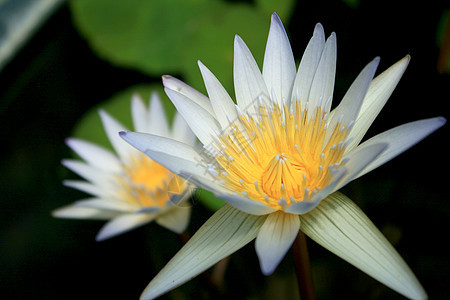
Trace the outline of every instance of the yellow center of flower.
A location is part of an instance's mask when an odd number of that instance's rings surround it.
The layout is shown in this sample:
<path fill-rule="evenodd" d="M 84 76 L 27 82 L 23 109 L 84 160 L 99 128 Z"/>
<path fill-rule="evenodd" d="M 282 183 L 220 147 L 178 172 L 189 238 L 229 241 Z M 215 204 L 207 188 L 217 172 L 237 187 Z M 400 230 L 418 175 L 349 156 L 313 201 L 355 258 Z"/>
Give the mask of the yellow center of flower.
<path fill-rule="evenodd" d="M 309 115 L 307 109 L 302 110 L 300 102 L 295 102 L 290 110 L 285 104 L 281 108 L 277 105 L 269 106 L 260 103 L 257 114 L 241 113 L 239 121 L 232 123 L 229 130 L 220 136 L 218 146 L 220 150 L 216 160 L 220 166 L 216 174 L 219 180 L 224 186 L 238 194 L 263 203 L 277 209 L 283 209 L 295 202 L 306 201 L 330 183 L 333 175 L 346 161 L 341 159 L 346 146 L 345 141 L 350 128 L 339 123 L 333 128 L 328 128 L 327 123 L 328 114 L 324 112 L 321 106 L 316 107 L 313 116 Z"/>
<path fill-rule="evenodd" d="M 183 179 L 177 176 L 164 167 L 142 153 L 137 153 L 131 157 L 128 164 L 123 166 L 124 171 L 124 175 L 119 178 L 121 184 L 121 188 L 119 192 L 123 198 L 144 208 L 163 208 L 170 200 L 172 195 L 177 194 L 183 194 L 186 190 L 187 186 L 187 182 Z"/>

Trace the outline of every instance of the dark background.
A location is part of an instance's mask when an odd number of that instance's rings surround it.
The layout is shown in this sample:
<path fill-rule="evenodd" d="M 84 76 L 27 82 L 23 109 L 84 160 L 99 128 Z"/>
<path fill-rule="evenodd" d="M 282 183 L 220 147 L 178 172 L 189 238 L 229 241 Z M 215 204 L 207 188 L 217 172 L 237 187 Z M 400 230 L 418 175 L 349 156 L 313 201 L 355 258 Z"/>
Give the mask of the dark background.
<path fill-rule="evenodd" d="M 0 299 L 136 299 L 154 275 L 182 245 L 177 236 L 153 224 L 101 243 L 94 242 L 94 238 L 103 222 L 55 219 L 49 215 L 52 210 L 84 197 L 83 193 L 62 186 L 61 180 L 76 177 L 61 166 L 60 160 L 71 155 L 63 140 L 70 135 L 76 121 L 91 107 L 134 84 L 159 81 L 134 71 L 114 67 L 96 56 L 73 26 L 69 6 L 65 5 L 55 13 L 0 74 L 0 124 L 2 145 L 0 149 Z M 437 72 L 439 49 L 436 40 L 436 31 L 445 6 L 437 2 L 386 1 L 361 1 L 358 8 L 352 8 L 341 1 L 299 1 L 287 29 L 289 33 L 296 58 L 300 57 L 317 21 L 323 24 L 327 35 L 335 30 L 338 38 L 338 60 L 335 99 L 340 99 L 363 66 L 376 56 L 381 56 L 380 70 L 384 70 L 407 54 L 413 58 L 397 89 L 369 132 L 370 136 L 403 123 L 441 115 L 448 119 L 449 75 Z M 343 191 L 359 205 L 395 246 L 411 267 L 432 299 L 447 299 L 449 271 L 448 223 L 450 212 L 448 185 L 449 153 L 447 144 L 449 129 L 446 125 L 421 143 L 384 166 L 345 187 Z M 403 299 L 398 295 L 324 249 L 310 241 L 309 248 L 313 266 L 314 281 L 319 299 Z M 232 256 L 225 279 L 227 290 L 214 298 L 255 299 L 270 299 L 281 290 L 291 298 L 296 297 L 291 254 L 287 256 L 272 277 L 261 276 L 252 242 Z M 201 276 L 165 297 L 201 299 L 211 295 L 203 288 Z M 189 231 L 193 233 L 212 213 L 197 204 Z"/>

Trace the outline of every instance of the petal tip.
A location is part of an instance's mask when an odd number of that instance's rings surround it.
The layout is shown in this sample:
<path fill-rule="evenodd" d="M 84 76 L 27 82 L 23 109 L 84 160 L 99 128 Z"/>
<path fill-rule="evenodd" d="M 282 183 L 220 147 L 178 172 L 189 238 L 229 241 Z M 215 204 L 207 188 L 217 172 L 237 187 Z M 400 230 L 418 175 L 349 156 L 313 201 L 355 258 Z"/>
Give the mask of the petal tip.
<path fill-rule="evenodd" d="M 234 40 L 235 47 L 238 46 L 242 46 L 242 44 L 246 44 L 245 43 L 241 37 L 237 34 L 236 33 Z"/>
<path fill-rule="evenodd" d="M 69 138 L 65 138 L 64 141 L 67 146 L 71 148 L 72 148 L 73 143 L 77 143 L 76 142 L 77 139 L 72 137 L 67 137 Z"/>
<path fill-rule="evenodd" d="M 282 22 L 279 16 L 275 11 L 271 16 L 271 21 L 273 22 L 282 23 Z"/>
<path fill-rule="evenodd" d="M 174 77 L 170 75 L 162 75 L 162 82 L 164 86 L 164 87 L 171 88 L 171 82 L 173 81 Z"/>
<path fill-rule="evenodd" d="M 439 127 L 440 127 L 446 124 L 446 120 L 447 121 L 445 117 L 440 116 L 436 118 L 436 122 L 438 123 Z"/>
<path fill-rule="evenodd" d="M 125 131 L 120 131 L 118 132 L 119 136 L 123 138 L 129 133 L 131 132 L 128 130 Z"/>
<path fill-rule="evenodd" d="M 322 24 L 319 22 L 317 24 L 316 22 L 315 29 L 316 30 L 322 30 L 323 32 L 323 28 L 324 29 Z"/>

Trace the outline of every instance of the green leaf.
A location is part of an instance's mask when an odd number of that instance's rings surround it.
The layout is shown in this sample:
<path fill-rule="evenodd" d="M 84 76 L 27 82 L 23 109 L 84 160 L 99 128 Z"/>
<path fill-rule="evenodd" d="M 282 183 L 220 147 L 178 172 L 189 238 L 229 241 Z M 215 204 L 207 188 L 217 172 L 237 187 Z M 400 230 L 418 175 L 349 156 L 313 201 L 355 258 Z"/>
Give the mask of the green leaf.
<path fill-rule="evenodd" d="M 438 71 L 441 73 L 450 73 L 450 14 L 450 10 L 448 9 L 443 12 L 438 25 L 436 36 L 437 43 L 440 49 L 438 61 Z"/>
<path fill-rule="evenodd" d="M 216 211 L 226 204 L 226 202 L 225 201 L 214 196 L 215 195 L 211 192 L 200 188 L 196 190 L 195 197 L 197 199 L 204 205 L 209 209 L 213 211 Z"/>
<path fill-rule="evenodd" d="M 0 3 L 0 17 L 1 21 L 0 40 L 0 70 L 16 55 L 21 48 L 33 35 L 40 27 L 62 3 L 62 0 L 37 0 L 33 1 L 21 0 L 2 0 Z"/>
<path fill-rule="evenodd" d="M 183 59 L 185 46 L 189 43 L 190 35 L 198 28 L 196 20 L 200 15 L 203 6 L 207 6 L 212 1 L 174 0 L 156 1 L 134 0 L 125 1 L 119 0 L 82 0 L 70 2 L 74 21 L 94 49 L 100 56 L 121 66 L 134 68 L 151 75 L 159 75 L 163 72 L 173 72 L 178 70 L 180 63 Z"/>
<path fill-rule="evenodd" d="M 201 30 L 199 30 L 192 36 L 192 45 L 186 48 L 186 59 L 184 69 L 187 82 L 197 89 L 205 91 L 200 72 L 197 65 L 197 60 L 201 60 L 215 75 L 233 98 L 233 53 L 234 38 L 236 34 L 242 37 L 252 52 L 257 62 L 261 65 L 265 48 L 265 44 L 270 24 L 270 16 L 265 15 L 248 5 L 225 5 L 218 9 L 209 11 L 200 21 Z"/>
<path fill-rule="evenodd" d="M 354 9 L 357 9 L 358 8 L 360 4 L 360 0 L 344 0 L 342 1 L 350 7 Z"/>
<path fill-rule="evenodd" d="M 262 62 L 263 54 L 270 22 L 270 14 L 276 9 L 280 8 L 280 12 L 286 24 L 291 10 L 292 0 L 286 0 L 279 2 L 264 0 L 263 4 L 251 5 L 247 3 L 231 3 L 224 1 L 196 0 L 174 0 L 156 1 L 134 0 L 127 1 L 117 0 L 78 0 L 70 2 L 71 11 L 76 25 L 92 47 L 101 57 L 119 66 L 135 69 L 152 76 L 159 76 L 163 74 L 172 74 L 180 76 L 195 88 L 204 91 L 202 80 L 197 65 L 197 60 L 201 59 L 216 75 L 228 91 L 232 91 L 232 75 L 233 39 L 235 34 L 239 34 L 249 46 L 258 62 Z"/>
<path fill-rule="evenodd" d="M 290 18 L 294 10 L 294 7 L 296 2 L 293 0 L 256 0 L 255 2 L 258 8 L 262 11 L 266 13 L 267 13 L 269 17 L 273 12 L 276 12 L 279 16 L 283 22 L 287 23 L 287 22 Z"/>

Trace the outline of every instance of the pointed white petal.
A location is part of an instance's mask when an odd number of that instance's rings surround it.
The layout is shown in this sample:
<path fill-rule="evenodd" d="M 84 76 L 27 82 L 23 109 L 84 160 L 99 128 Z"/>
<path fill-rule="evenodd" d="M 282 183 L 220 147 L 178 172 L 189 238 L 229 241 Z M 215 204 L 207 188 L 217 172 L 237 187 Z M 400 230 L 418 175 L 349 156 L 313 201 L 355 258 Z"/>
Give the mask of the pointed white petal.
<path fill-rule="evenodd" d="M 133 125 L 134 130 L 138 132 L 147 132 L 148 128 L 148 119 L 147 110 L 143 100 L 142 99 L 139 94 L 135 93 L 137 94 L 133 94 L 131 104 L 131 109 Z"/>
<path fill-rule="evenodd" d="M 401 153 L 405 151 L 445 124 L 446 123 L 446 119 L 442 117 L 435 117 L 437 118 L 426 119 L 408 123 L 401 125 L 377 135 L 378 136 L 373 137 L 360 145 L 353 151 L 358 151 L 358 149 L 365 148 L 377 143 L 386 143 L 390 146 L 385 151 L 367 166 L 357 177 L 359 177 L 369 172 L 390 160 Z"/>
<path fill-rule="evenodd" d="M 183 233 L 186 229 L 188 225 L 191 212 L 191 207 L 184 206 L 186 207 L 176 207 L 159 216 L 155 221 L 160 225 L 174 232 L 179 234 Z"/>
<path fill-rule="evenodd" d="M 117 216 L 119 213 L 111 211 L 99 210 L 94 208 L 84 207 L 80 207 L 69 205 L 57 209 L 52 212 L 53 217 L 61 218 L 80 219 L 103 220 L 108 220 L 112 218 Z"/>
<path fill-rule="evenodd" d="M 108 196 L 109 192 L 108 190 L 104 190 L 103 188 L 93 184 L 90 182 L 83 181 L 79 180 L 64 180 L 62 185 L 73 188 L 98 197 L 104 197 Z"/>
<path fill-rule="evenodd" d="M 292 100 L 299 101 L 303 102 L 302 108 L 304 108 L 304 104 L 308 101 L 312 83 L 316 72 L 325 43 L 325 36 L 324 31 L 322 26 L 319 22 L 315 27 L 313 35 L 308 44 L 301 60 L 295 80 L 294 85 L 292 92 Z"/>
<path fill-rule="evenodd" d="M 71 159 L 62 159 L 62 164 L 67 168 L 74 172 L 85 179 L 95 184 L 105 188 L 110 187 L 113 183 L 115 174 L 107 172 L 97 169 L 92 166 L 80 161 Z"/>
<path fill-rule="evenodd" d="M 136 133 L 128 131 L 126 132 L 120 132 L 123 139 L 139 150 L 143 152 L 148 156 L 167 168 L 171 171 L 177 174 L 181 173 L 183 171 L 188 171 L 193 173 L 206 174 L 206 170 L 202 163 L 203 159 L 197 151 L 189 145 L 168 138 L 142 133 Z"/>
<path fill-rule="evenodd" d="M 255 242 L 255 247 L 259 260 L 262 272 L 265 275 L 271 275 L 283 258 L 291 246 L 297 235 L 300 227 L 300 221 L 299 216 L 278 211 L 268 215 L 266 220 L 260 230 Z"/>
<path fill-rule="evenodd" d="M 236 35 L 234 42 L 234 55 L 233 74 L 236 98 L 239 108 L 243 111 L 253 113 L 255 112 L 254 106 L 259 97 L 266 102 L 270 99 L 269 94 L 260 70 L 249 49 L 242 39 Z"/>
<path fill-rule="evenodd" d="M 104 199 L 94 198 L 96 199 L 82 200 L 78 201 L 73 204 L 76 206 L 83 207 L 87 207 L 94 208 L 100 210 L 109 210 L 121 212 L 134 212 L 141 207 L 137 205 L 124 200 Z"/>
<path fill-rule="evenodd" d="M 113 237 L 123 233 L 127 232 L 153 220 L 157 216 L 154 214 L 137 213 L 139 214 L 124 214 L 117 217 L 113 219 L 104 225 L 99 232 L 96 237 L 96 241 L 102 241 Z"/>
<path fill-rule="evenodd" d="M 281 21 L 277 14 L 273 12 L 271 19 L 271 24 L 265 52 L 262 74 L 269 92 L 273 92 L 279 105 L 280 105 L 290 100 L 290 95 L 296 72 L 296 67 L 294 58 L 287 34 Z"/>
<path fill-rule="evenodd" d="M 198 61 L 198 63 L 206 88 L 213 108 L 218 121 L 223 129 L 229 128 L 230 121 L 233 122 L 238 119 L 238 116 L 235 109 L 235 104 L 225 89 L 219 81 L 208 68 Z"/>
<path fill-rule="evenodd" d="M 230 191 L 212 179 L 207 177 L 200 174 L 192 174 L 192 170 L 189 170 L 180 174 L 180 175 L 193 183 L 198 186 L 210 191 L 214 192 L 215 196 L 225 201 L 229 204 L 238 209 L 246 213 L 254 215 L 265 215 L 276 211 L 276 210 L 260 202 L 252 200 L 246 197 L 237 194 Z"/>
<path fill-rule="evenodd" d="M 148 127 L 146 133 L 149 133 L 162 136 L 169 136 L 169 127 L 167 117 L 158 94 L 154 91 L 151 95 L 148 122 Z"/>
<path fill-rule="evenodd" d="M 339 189 L 360 176 L 361 172 L 369 165 L 375 161 L 386 152 L 388 148 L 388 144 L 380 141 L 379 143 L 375 143 L 363 148 L 358 148 L 347 156 L 348 161 L 345 166 L 348 172 L 341 180 L 341 181 L 332 192 Z"/>
<path fill-rule="evenodd" d="M 180 80 L 174 77 L 167 75 L 163 75 L 162 79 L 164 86 L 169 89 L 181 94 L 190 99 L 194 102 L 199 105 L 208 112 L 212 115 L 214 115 L 214 111 L 212 107 L 209 98 L 204 95 L 191 87 Z"/>
<path fill-rule="evenodd" d="M 327 101 L 333 94 L 335 78 L 336 64 L 336 53 L 337 49 L 336 42 L 336 36 L 333 32 L 326 42 L 316 71 L 314 77 L 308 99 L 309 104 L 309 108 L 313 111 L 317 106 L 320 101 L 322 101 L 322 105 L 327 102 Z M 314 112 L 310 115 L 313 116 Z M 331 101 L 328 102 L 331 104 Z"/>
<path fill-rule="evenodd" d="M 84 160 L 90 165 L 96 168 L 109 172 L 118 172 L 121 168 L 120 163 L 117 157 L 110 151 L 104 148 L 90 142 L 75 138 L 66 138 L 66 144 L 74 151 Z"/>
<path fill-rule="evenodd" d="M 342 125 L 347 125 L 351 122 L 356 120 L 358 114 L 363 101 L 369 86 L 372 80 L 380 60 L 378 56 L 365 67 L 354 81 L 350 87 L 340 103 L 333 112 L 333 114 L 328 124 L 328 128 L 334 129 L 338 122 L 340 121 Z M 328 129 L 326 139 L 327 142 L 333 132 L 333 130 L 329 130 Z"/>
<path fill-rule="evenodd" d="M 113 147 L 115 151 L 119 156 L 121 160 L 126 161 L 128 158 L 131 148 L 120 138 L 118 134 L 119 132 L 128 129 L 115 119 L 109 115 L 105 110 L 99 110 L 99 114 L 101 118 L 102 123 L 108 138 Z"/>
<path fill-rule="evenodd" d="M 359 208 L 352 201 L 342 194 L 337 192 L 323 200 L 319 206 L 308 214 L 300 216 L 301 230 L 316 242 L 377 280 L 401 294 L 412 299 L 426 299 L 426 294 L 415 276 L 401 257 L 383 235 Z"/>
<path fill-rule="evenodd" d="M 172 129 L 171 137 L 176 140 L 192 146 L 195 144 L 196 138 L 195 134 L 192 131 L 180 113 L 176 112 L 174 118 L 173 122 Z"/>
<path fill-rule="evenodd" d="M 217 134 L 216 133 L 221 131 L 221 127 L 213 115 L 209 114 L 206 110 L 185 96 L 172 90 L 166 88 L 165 90 L 167 95 L 172 101 L 179 113 L 181 113 L 184 119 L 189 125 L 191 129 L 202 143 L 207 146 L 212 145 Z"/>
<path fill-rule="evenodd" d="M 261 217 L 249 215 L 227 205 L 225 205 L 214 214 L 196 233 L 186 244 L 168 263 L 148 285 L 141 296 L 141 299 L 153 299 L 182 284 L 204 271 L 219 261 L 235 252 L 253 240 L 256 236 L 266 217 Z"/>
<path fill-rule="evenodd" d="M 354 148 L 358 145 L 373 122 L 389 98 L 403 74 L 410 60 L 410 56 L 408 55 L 393 65 L 381 74 L 376 77 L 371 83 L 365 97 L 359 113 L 351 132 L 351 136 L 355 138 L 349 145 L 347 149 L 350 150 Z"/>

